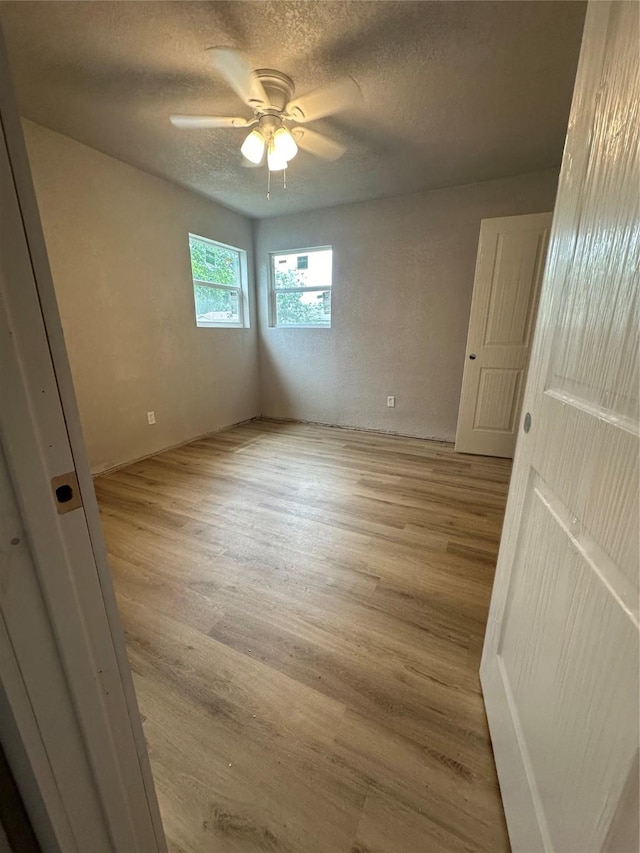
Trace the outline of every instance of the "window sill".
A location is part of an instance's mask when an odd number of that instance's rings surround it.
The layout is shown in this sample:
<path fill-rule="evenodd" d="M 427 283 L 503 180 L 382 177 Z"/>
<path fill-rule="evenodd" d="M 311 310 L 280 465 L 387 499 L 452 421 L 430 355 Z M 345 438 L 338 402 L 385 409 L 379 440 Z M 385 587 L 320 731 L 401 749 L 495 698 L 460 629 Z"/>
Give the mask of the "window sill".
<path fill-rule="evenodd" d="M 231 322 L 207 322 L 197 321 L 196 324 L 197 328 L 218 328 L 237 329 L 241 329 L 248 328 L 243 323 Z"/>
<path fill-rule="evenodd" d="M 282 330 L 283 329 L 320 329 L 331 330 L 332 326 L 329 324 L 281 324 L 272 326 L 269 328 Z"/>

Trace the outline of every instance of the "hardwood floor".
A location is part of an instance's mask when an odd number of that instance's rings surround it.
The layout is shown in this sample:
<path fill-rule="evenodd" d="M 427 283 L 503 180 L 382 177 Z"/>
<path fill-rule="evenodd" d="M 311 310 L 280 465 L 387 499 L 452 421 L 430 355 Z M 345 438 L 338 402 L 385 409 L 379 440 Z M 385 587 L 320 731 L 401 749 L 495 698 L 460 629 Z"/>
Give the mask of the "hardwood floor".
<path fill-rule="evenodd" d="M 436 851 L 500 851 L 509 849 L 478 678 L 478 669 L 510 470 L 510 461 L 456 455 L 450 445 L 332 428 L 262 422 L 251 423 L 137 463 L 96 480 L 96 489 L 164 823 L 171 853 L 254 853 L 418 853 Z"/>

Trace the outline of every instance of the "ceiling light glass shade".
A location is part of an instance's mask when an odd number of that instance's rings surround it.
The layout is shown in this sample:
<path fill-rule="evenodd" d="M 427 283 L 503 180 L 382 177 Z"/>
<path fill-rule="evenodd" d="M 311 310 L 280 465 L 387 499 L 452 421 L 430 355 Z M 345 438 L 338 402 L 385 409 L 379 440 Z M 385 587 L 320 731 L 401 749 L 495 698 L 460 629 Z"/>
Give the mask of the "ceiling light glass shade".
<path fill-rule="evenodd" d="M 264 156 L 265 146 L 265 140 L 262 134 L 256 128 L 248 134 L 241 147 L 241 152 L 246 159 L 255 164 L 259 164 Z"/>
<path fill-rule="evenodd" d="M 283 127 L 281 127 L 276 130 L 273 138 L 275 150 L 278 156 L 282 157 L 287 161 L 292 159 L 297 155 L 298 147 L 290 131 Z"/>
<path fill-rule="evenodd" d="M 287 167 L 287 159 L 280 153 L 276 150 L 274 139 L 272 139 L 269 144 L 267 152 L 267 162 L 269 171 L 274 172 L 282 170 Z"/>

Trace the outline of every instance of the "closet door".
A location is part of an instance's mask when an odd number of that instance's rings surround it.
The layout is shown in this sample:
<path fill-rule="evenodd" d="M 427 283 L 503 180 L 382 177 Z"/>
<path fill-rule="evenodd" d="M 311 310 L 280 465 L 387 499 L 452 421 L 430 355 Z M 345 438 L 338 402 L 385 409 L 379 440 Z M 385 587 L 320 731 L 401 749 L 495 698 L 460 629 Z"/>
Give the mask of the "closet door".
<path fill-rule="evenodd" d="M 481 226 L 456 439 L 456 452 L 506 457 L 513 456 L 542 278 L 552 217 L 551 213 L 538 214 L 481 220 Z"/>

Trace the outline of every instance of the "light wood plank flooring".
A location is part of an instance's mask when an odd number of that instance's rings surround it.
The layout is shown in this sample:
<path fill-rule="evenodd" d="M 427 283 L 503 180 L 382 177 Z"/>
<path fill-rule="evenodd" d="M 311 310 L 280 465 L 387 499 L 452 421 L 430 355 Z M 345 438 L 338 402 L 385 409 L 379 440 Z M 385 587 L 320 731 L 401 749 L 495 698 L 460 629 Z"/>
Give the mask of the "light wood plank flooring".
<path fill-rule="evenodd" d="M 478 678 L 478 668 L 510 470 L 509 461 L 456 455 L 450 445 L 318 426 L 257 421 L 158 455 L 96 480 L 96 489 L 164 823 L 171 853 L 405 853 L 509 850 Z"/>

